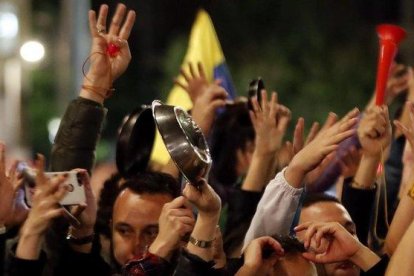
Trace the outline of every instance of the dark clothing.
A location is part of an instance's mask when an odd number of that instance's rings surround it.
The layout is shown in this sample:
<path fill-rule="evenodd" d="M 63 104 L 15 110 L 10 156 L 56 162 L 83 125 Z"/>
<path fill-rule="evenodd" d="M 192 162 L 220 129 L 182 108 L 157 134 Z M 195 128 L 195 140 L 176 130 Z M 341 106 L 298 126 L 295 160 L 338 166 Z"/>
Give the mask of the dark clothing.
<path fill-rule="evenodd" d="M 51 156 L 51 171 L 66 171 L 77 168 L 82 168 L 87 169 L 90 173 L 95 159 L 95 149 L 99 139 L 106 111 L 103 106 L 96 102 L 79 97 L 70 103 L 63 117 L 53 145 Z"/>
<path fill-rule="evenodd" d="M 223 245 L 226 255 L 231 253 L 242 245 L 244 240 L 245 235 L 250 225 L 252 219 L 256 211 L 257 206 L 263 194 L 262 192 L 257 192 L 241 190 L 240 188 L 233 188 L 232 196 L 228 198 L 228 208 L 227 219 L 224 233 L 223 238 Z"/>
<path fill-rule="evenodd" d="M 389 156 L 385 163 L 385 176 L 387 192 L 388 208 L 389 220 L 391 220 L 396 209 L 398 205 L 398 195 L 400 187 L 402 176 L 403 165 L 402 160 L 406 140 L 404 135 L 402 135 L 396 139 L 392 140 Z"/>
<path fill-rule="evenodd" d="M 94 101 L 79 97 L 70 102 L 62 119 L 51 153 L 51 171 L 68 171 L 75 168 L 83 168 L 91 172 L 95 158 L 95 149 L 101 133 L 104 118 L 107 110 L 100 104 Z M 68 226 L 66 220 L 62 219 L 57 219 L 48 231 L 46 235 L 46 250 L 48 258 L 47 272 L 53 271 L 57 268 L 55 266 L 61 262 L 61 254 L 67 251 L 64 249 L 67 247 L 65 238 Z M 77 268 L 80 273 L 84 268 L 80 266 L 73 266 L 73 262 L 69 268 Z"/>
<path fill-rule="evenodd" d="M 45 252 L 41 252 L 40 257 L 38 260 L 29 260 L 21 259 L 16 257 L 14 252 L 10 252 L 10 266 L 9 275 L 12 276 L 28 276 L 26 275 L 35 276 L 41 276 L 42 274 L 47 260 Z"/>
<path fill-rule="evenodd" d="M 129 276 L 149 276 L 168 275 L 172 275 L 173 266 L 168 262 L 162 258 L 156 255 L 147 252 L 143 257 L 137 260 L 131 260 L 123 267 L 122 271 L 122 275 Z"/>
<path fill-rule="evenodd" d="M 202 259 L 196 255 L 190 253 L 185 250 L 182 250 L 175 270 L 174 275 L 181 276 L 193 276 L 191 275 L 198 276 L 215 276 L 228 275 L 224 269 L 215 269 L 213 266 L 215 265 L 214 261 L 207 262 Z"/>
<path fill-rule="evenodd" d="M 361 271 L 360 276 L 376 276 L 385 275 L 386 270 L 389 262 L 389 258 L 387 255 L 383 255 L 381 258 L 380 262 L 379 262 L 374 266 L 372 268 L 365 272 Z"/>
<path fill-rule="evenodd" d="M 6 234 L 0 234 L 0 267 L 0 275 L 2 275 L 5 268 L 4 266 L 5 256 L 5 250 L 6 238 Z"/>
<path fill-rule="evenodd" d="M 61 254 L 60 262 L 55 270 L 54 275 L 58 276 L 73 275 L 83 275 L 87 276 L 94 275 L 112 275 L 112 270 L 110 266 L 105 262 L 99 254 L 99 252 L 95 252 L 93 249 L 91 253 L 82 253 L 75 251 L 66 243 Z"/>
<path fill-rule="evenodd" d="M 375 198 L 377 188 L 368 190 L 354 188 L 351 186 L 352 178 L 347 178 L 344 182 L 342 194 L 342 203 L 349 213 L 356 226 L 356 230 L 358 239 L 366 246 L 368 242 L 368 236 L 370 228 L 371 217 L 373 213 L 374 208 Z"/>

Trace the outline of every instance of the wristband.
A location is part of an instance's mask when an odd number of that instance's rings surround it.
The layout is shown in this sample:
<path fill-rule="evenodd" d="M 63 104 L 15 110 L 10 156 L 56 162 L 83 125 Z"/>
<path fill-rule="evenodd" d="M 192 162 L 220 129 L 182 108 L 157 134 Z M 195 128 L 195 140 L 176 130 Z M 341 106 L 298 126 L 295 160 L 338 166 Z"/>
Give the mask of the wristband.
<path fill-rule="evenodd" d="M 367 190 L 371 190 L 375 189 L 376 184 L 374 182 L 371 186 L 367 187 L 362 185 L 354 180 L 351 183 L 351 187 L 357 189 Z"/>
<path fill-rule="evenodd" d="M 214 240 L 207 241 L 199 240 L 195 238 L 192 236 L 190 236 L 189 241 L 192 244 L 198 247 L 203 248 L 210 248 L 212 245 Z"/>

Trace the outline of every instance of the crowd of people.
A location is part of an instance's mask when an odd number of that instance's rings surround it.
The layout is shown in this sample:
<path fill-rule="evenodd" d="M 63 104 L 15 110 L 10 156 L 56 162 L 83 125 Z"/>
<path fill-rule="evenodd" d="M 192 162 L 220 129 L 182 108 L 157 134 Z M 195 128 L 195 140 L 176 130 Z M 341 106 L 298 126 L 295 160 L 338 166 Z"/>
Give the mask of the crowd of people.
<path fill-rule="evenodd" d="M 98 13 L 89 11 L 89 24 L 92 41 L 88 68 L 78 98 L 69 103 L 59 128 L 50 157 L 50 172 L 69 172 L 50 178 L 45 171 L 45 156 L 38 154 L 33 166 L 36 172 L 29 208 L 25 199 L 27 180 L 17 161 L 6 170 L 6 146 L 0 142 L 0 248 L 1 272 L 7 275 L 300 275 L 410 275 L 414 269 L 414 251 L 411 246 L 414 239 L 414 183 L 412 150 L 414 146 L 414 74 L 410 67 L 398 64 L 392 66 L 387 85 L 387 103 L 381 106 L 375 105 L 374 98 L 363 108 L 354 108 L 341 118 L 331 111 L 323 124 L 313 123 L 305 138 L 305 118 L 298 118 L 292 139 L 285 135 L 291 120 L 291 110 L 279 102 L 277 94 L 261 90 L 261 96 L 227 102 L 227 93 L 218 81 L 208 82 L 202 64 L 189 64 L 189 70 L 180 70 L 184 80 L 175 82 L 189 93 L 193 105 L 191 115 L 209 141 L 213 163 L 209 176 L 181 186 L 181 173 L 172 161 L 163 167 L 155 166 L 128 176 L 116 173 L 106 180 L 97 195 L 88 176 L 94 173 L 95 150 L 107 111 L 103 103 L 113 94 L 112 83 L 127 70 L 131 57 L 127 41 L 135 20 L 135 13 L 120 3 L 111 20 L 107 20 L 108 6 L 102 5 Z M 70 192 L 65 182 L 74 171 L 84 188 L 85 202 L 74 206 L 62 206 L 61 201 Z M 387 106 L 401 93 L 406 93 L 407 102 L 399 109 L 392 123 Z"/>

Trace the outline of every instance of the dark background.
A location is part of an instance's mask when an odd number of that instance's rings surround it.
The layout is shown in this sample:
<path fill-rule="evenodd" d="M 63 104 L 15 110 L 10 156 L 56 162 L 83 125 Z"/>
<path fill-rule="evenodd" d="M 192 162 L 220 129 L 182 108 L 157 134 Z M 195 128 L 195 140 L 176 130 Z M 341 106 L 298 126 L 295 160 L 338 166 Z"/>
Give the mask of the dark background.
<path fill-rule="evenodd" d="M 172 87 L 172 80 L 177 74 L 186 50 L 189 32 L 198 8 L 203 7 L 210 13 L 237 90 L 239 95 L 245 95 L 249 81 L 258 76 L 262 76 L 267 87 L 277 91 L 282 102 L 292 109 L 294 120 L 303 115 L 308 128 L 313 120 L 322 121 L 330 110 L 341 115 L 354 106 L 363 107 L 371 96 L 374 88 L 378 46 L 375 25 L 385 22 L 402 25 L 412 35 L 413 5 L 403 0 L 374 1 L 324 0 L 290 1 L 234 1 L 230 0 L 214 1 L 167 1 L 153 0 L 141 1 L 122 1 L 137 12 L 137 20 L 129 41 L 133 58 L 127 72 L 115 83 L 116 95 L 106 102 L 109 111 L 101 145 L 98 152 L 100 157 L 111 155 L 118 127 L 124 115 L 140 104 L 151 102 L 154 98 L 164 99 Z M 53 77 L 60 68 L 51 60 L 33 73 L 33 93 L 25 102 L 30 119 L 29 138 L 33 151 L 48 152 L 50 145 L 47 140 L 46 122 L 53 116 L 59 116 L 64 112 L 52 104 L 56 97 L 56 85 Z M 34 30 L 38 29 L 38 34 L 53 45 L 61 12 L 59 1 L 34 0 L 32 4 Z M 408 38 L 402 46 L 398 60 L 407 63 L 412 61 L 413 45 Z M 92 8 L 98 10 L 100 3 L 108 3 L 113 12 L 118 1 L 91 1 Z M 49 16 L 48 20 L 38 20 L 37 16 Z M 50 108 L 43 108 L 49 104 Z"/>

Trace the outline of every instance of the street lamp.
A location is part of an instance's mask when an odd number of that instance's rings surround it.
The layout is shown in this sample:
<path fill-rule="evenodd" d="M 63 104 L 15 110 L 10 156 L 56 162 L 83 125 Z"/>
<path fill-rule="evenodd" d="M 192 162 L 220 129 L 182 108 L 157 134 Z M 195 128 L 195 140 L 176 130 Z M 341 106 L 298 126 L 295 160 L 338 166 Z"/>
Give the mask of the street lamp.
<path fill-rule="evenodd" d="M 35 62 L 39 61 L 44 57 L 45 51 L 44 45 L 37 41 L 28 41 L 23 44 L 20 49 L 20 54 L 23 59 L 28 62 Z"/>

